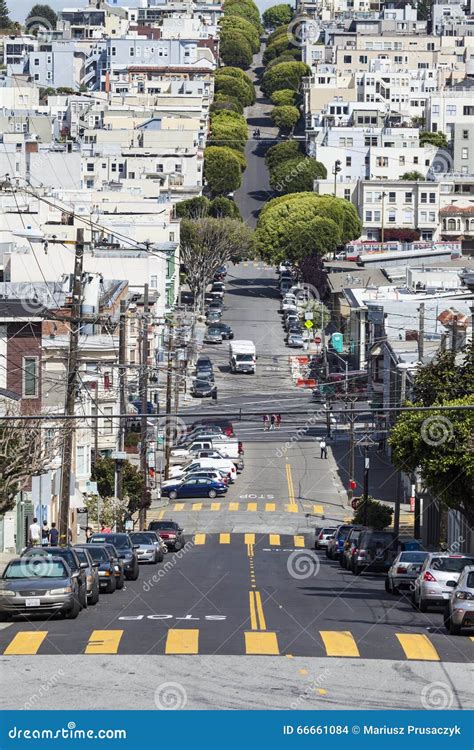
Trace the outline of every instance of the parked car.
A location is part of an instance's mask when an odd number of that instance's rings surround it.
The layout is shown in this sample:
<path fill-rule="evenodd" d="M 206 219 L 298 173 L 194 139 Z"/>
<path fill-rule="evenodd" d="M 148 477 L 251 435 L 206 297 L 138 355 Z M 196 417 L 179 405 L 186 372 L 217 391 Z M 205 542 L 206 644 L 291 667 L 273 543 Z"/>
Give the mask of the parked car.
<path fill-rule="evenodd" d="M 216 417 L 210 418 L 204 418 L 198 421 L 193 423 L 191 426 L 192 429 L 196 429 L 197 427 L 206 426 L 204 427 L 215 426 L 220 427 L 223 433 L 229 437 L 231 437 L 234 435 L 234 431 L 233 424 L 228 419 Z"/>
<path fill-rule="evenodd" d="M 206 324 L 209 325 L 213 323 L 218 322 L 221 320 L 222 316 L 222 310 L 218 309 L 212 309 L 214 310 L 209 310 L 206 314 Z"/>
<path fill-rule="evenodd" d="M 107 545 L 91 544 L 87 546 L 89 554 L 93 560 L 98 566 L 98 573 L 100 590 L 106 593 L 114 593 L 117 587 L 117 584 L 113 557 L 107 549 Z M 87 545 L 81 545 L 82 548 Z M 81 547 L 77 546 L 78 550 Z"/>
<path fill-rule="evenodd" d="M 366 571 L 379 572 L 387 572 L 391 566 L 397 553 L 397 536 L 395 532 L 382 530 L 364 529 L 361 534 L 358 541 L 358 547 L 353 556 L 352 571 L 354 575 L 359 575 Z"/>
<path fill-rule="evenodd" d="M 349 532 L 347 537 L 344 543 L 342 551 L 339 557 L 340 566 L 346 569 L 352 570 L 353 564 L 354 556 L 358 548 L 358 543 L 363 527 L 361 526 L 353 526 Z"/>
<path fill-rule="evenodd" d="M 130 532 L 129 534 L 131 542 L 136 549 L 139 563 L 146 563 L 155 564 L 162 561 L 164 556 L 161 546 L 161 541 L 155 532 L 146 531 L 144 532 Z"/>
<path fill-rule="evenodd" d="M 223 336 L 221 330 L 216 326 L 213 325 L 208 327 L 206 331 L 203 339 L 204 343 L 216 343 L 220 344 L 223 340 Z"/>
<path fill-rule="evenodd" d="M 120 556 L 117 550 L 113 544 L 109 543 L 105 545 L 112 558 L 114 565 L 114 569 L 116 581 L 116 586 L 117 590 L 123 589 L 125 582 L 125 563 L 124 559 Z"/>
<path fill-rule="evenodd" d="M 199 439 L 201 436 L 210 437 L 224 434 L 222 428 L 217 425 L 199 425 L 194 428 L 188 430 L 186 434 L 179 440 L 178 445 L 187 444 L 195 439 Z"/>
<path fill-rule="evenodd" d="M 412 603 L 422 612 L 426 612 L 429 607 L 445 607 L 450 597 L 453 585 L 456 585 L 463 569 L 467 566 L 474 566 L 474 557 L 460 554 L 436 553 L 428 554 L 414 583 L 412 591 Z"/>
<path fill-rule="evenodd" d="M 299 327 L 299 319 L 298 315 L 294 314 L 289 314 L 291 315 L 286 316 L 284 320 L 284 326 L 286 331 L 288 332 L 291 328 L 295 326 Z"/>
<path fill-rule="evenodd" d="M 214 498 L 220 495 L 224 495 L 227 491 L 228 487 L 224 482 L 219 482 L 205 478 L 198 479 L 193 478 L 183 481 L 177 480 L 174 485 L 162 486 L 161 492 L 162 496 L 169 497 L 170 500 L 187 497 L 193 498 L 204 497 Z"/>
<path fill-rule="evenodd" d="M 460 575 L 457 584 L 450 593 L 444 613 L 444 619 L 445 625 L 451 635 L 460 635 L 462 628 L 470 628 L 474 627 L 474 565 L 464 567 Z"/>
<path fill-rule="evenodd" d="M 420 571 L 424 561 L 428 554 L 426 551 L 402 551 L 396 557 L 388 571 L 385 581 L 385 590 L 389 593 L 396 594 L 401 589 L 410 588 Z"/>
<path fill-rule="evenodd" d="M 232 328 L 228 325 L 220 321 L 214 324 L 213 323 L 213 328 L 217 328 L 221 331 L 222 339 L 226 340 L 230 340 L 234 338 L 234 334 Z"/>
<path fill-rule="evenodd" d="M 84 568 L 86 574 L 87 596 L 88 604 L 95 605 L 99 600 L 100 588 L 98 570 L 98 565 L 92 558 L 86 548 L 83 548 L 74 546 L 76 553 L 81 564 L 85 562 L 88 567 Z"/>
<path fill-rule="evenodd" d="M 193 458 L 183 465 L 175 466 L 171 466 L 170 471 L 170 478 L 174 478 L 182 480 L 183 475 L 187 473 L 192 472 L 197 469 L 216 469 L 226 471 L 230 482 L 235 482 L 237 475 L 237 469 L 232 459 L 225 459 Z"/>
<path fill-rule="evenodd" d="M 338 558 L 343 549 L 344 543 L 352 526 L 345 524 L 341 524 L 336 529 L 333 536 L 328 541 L 326 549 L 326 555 L 329 559 L 334 560 Z"/>
<path fill-rule="evenodd" d="M 0 578 L 0 619 L 5 620 L 15 615 L 30 616 L 34 614 L 61 614 L 68 619 L 76 619 L 81 609 L 77 575 L 74 575 L 63 558 L 51 556 L 45 565 L 43 558 L 36 556 L 30 558 L 23 556 L 9 562 Z"/>
<path fill-rule="evenodd" d="M 217 469 L 215 470 L 209 469 L 202 469 L 190 472 L 183 476 L 182 481 L 185 481 L 189 479 L 201 479 L 203 478 L 213 480 L 218 482 L 222 482 L 227 485 L 229 483 L 227 474 L 228 473 Z M 177 480 L 164 480 L 161 486 L 168 486 L 171 484 L 175 484 Z"/>
<path fill-rule="evenodd" d="M 81 608 L 87 607 L 87 593 L 86 564 L 81 563 L 74 549 L 70 547 L 63 547 L 55 546 L 53 547 L 36 547 L 28 548 L 22 552 L 22 557 L 51 557 L 62 558 L 67 564 L 73 576 L 77 579 L 78 587 L 78 595 Z"/>
<path fill-rule="evenodd" d="M 204 397 L 217 398 L 217 386 L 213 383 L 208 380 L 201 379 L 196 378 L 193 382 L 191 388 L 191 395 L 196 398 L 206 398 Z"/>
<path fill-rule="evenodd" d="M 124 533 L 96 533 L 91 536 L 88 543 L 112 544 L 116 549 L 120 558 L 123 560 L 125 577 L 130 580 L 137 580 L 139 573 L 138 557 L 136 551 L 133 547 L 128 534 Z"/>
<path fill-rule="evenodd" d="M 184 530 L 179 525 L 179 524 L 171 520 L 163 520 L 159 521 L 152 521 L 149 523 L 148 530 L 157 532 L 163 540 L 169 549 L 176 551 L 180 550 L 185 545 Z"/>
<path fill-rule="evenodd" d="M 315 543 L 314 545 L 315 549 L 326 549 L 330 539 L 335 533 L 335 527 L 317 527 L 315 530 Z"/>
<path fill-rule="evenodd" d="M 211 292 L 211 293 L 216 294 L 218 294 L 223 297 L 224 296 L 225 288 L 225 284 L 221 281 L 216 281 L 212 283 Z"/>
<path fill-rule="evenodd" d="M 286 338 L 286 344 L 291 348 L 297 348 L 299 349 L 304 348 L 304 341 L 303 336 L 299 333 L 289 332 Z"/>

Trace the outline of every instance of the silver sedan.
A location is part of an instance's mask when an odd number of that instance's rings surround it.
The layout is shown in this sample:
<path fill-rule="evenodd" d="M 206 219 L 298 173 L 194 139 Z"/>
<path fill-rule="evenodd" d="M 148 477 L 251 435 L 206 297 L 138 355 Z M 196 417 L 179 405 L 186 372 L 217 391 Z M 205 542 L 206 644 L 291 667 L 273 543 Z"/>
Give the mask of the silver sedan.
<path fill-rule="evenodd" d="M 154 564 L 163 561 L 163 552 L 160 539 L 155 532 L 146 531 L 148 532 L 131 532 L 129 535 L 132 543 L 136 550 L 139 563 L 145 563 Z"/>

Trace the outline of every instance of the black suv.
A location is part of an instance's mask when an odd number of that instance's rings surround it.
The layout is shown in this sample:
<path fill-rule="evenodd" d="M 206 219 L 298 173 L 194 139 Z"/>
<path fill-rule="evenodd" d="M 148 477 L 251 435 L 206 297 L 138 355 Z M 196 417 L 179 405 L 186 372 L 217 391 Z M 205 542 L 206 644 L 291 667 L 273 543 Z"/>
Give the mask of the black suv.
<path fill-rule="evenodd" d="M 139 566 L 137 554 L 128 534 L 124 533 L 94 533 L 87 542 L 94 544 L 112 544 L 116 549 L 119 557 L 123 562 L 125 577 L 129 580 L 137 580 L 139 575 Z"/>
<path fill-rule="evenodd" d="M 88 544 L 89 545 L 75 545 L 75 549 L 87 551 L 94 562 L 98 567 L 99 586 L 100 590 L 106 593 L 114 593 L 117 587 L 114 561 L 110 553 L 107 548 L 110 545 Z"/>
<path fill-rule="evenodd" d="M 354 575 L 359 575 L 368 570 L 378 572 L 387 572 L 398 552 L 397 535 L 392 531 L 365 529 L 360 535 L 358 542 L 358 547 L 353 556 L 353 560 L 352 571 Z"/>
<path fill-rule="evenodd" d="M 35 556 L 60 557 L 66 562 L 70 569 L 73 577 L 77 579 L 78 589 L 78 596 L 79 602 L 82 608 L 86 608 L 88 603 L 87 598 L 87 577 L 86 570 L 88 563 L 81 563 L 74 549 L 70 547 L 65 547 L 53 546 L 51 547 L 34 547 L 26 549 L 22 554 L 22 557 L 31 556 Z"/>

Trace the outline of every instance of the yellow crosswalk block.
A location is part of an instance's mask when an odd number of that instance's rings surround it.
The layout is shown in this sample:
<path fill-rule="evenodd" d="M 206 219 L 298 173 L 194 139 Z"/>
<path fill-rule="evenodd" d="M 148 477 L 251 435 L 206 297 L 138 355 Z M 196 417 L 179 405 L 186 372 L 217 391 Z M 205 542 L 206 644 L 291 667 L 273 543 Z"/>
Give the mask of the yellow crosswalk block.
<path fill-rule="evenodd" d="M 197 545 L 204 545 L 206 540 L 206 534 L 204 533 L 199 533 L 195 535 L 194 539 L 194 543 Z"/>
<path fill-rule="evenodd" d="M 281 543 L 279 534 L 270 534 L 269 537 L 269 541 L 270 545 L 277 546 L 279 546 Z"/>
<path fill-rule="evenodd" d="M 14 637 L 4 652 L 4 655 L 31 655 L 36 654 L 44 639 L 45 639 L 49 631 L 19 631 Z"/>
<path fill-rule="evenodd" d="M 219 537 L 219 540 L 220 544 L 230 544 L 230 534 L 228 533 L 221 533 Z"/>
<path fill-rule="evenodd" d="M 324 509 L 322 505 L 314 505 L 313 508 L 313 514 L 316 515 L 324 515 Z"/>
<path fill-rule="evenodd" d="M 182 511 L 184 508 L 184 503 L 178 503 L 173 506 L 173 511 L 177 512 L 178 511 Z"/>
<path fill-rule="evenodd" d="M 265 512 L 274 512 L 276 509 L 276 505 L 275 503 L 267 502 L 265 505 Z"/>
<path fill-rule="evenodd" d="M 165 654 L 198 654 L 199 629 L 170 629 L 168 632 L 165 649 Z"/>
<path fill-rule="evenodd" d="M 296 535 L 294 537 L 294 543 L 295 547 L 305 547 L 305 541 L 304 536 Z"/>
<path fill-rule="evenodd" d="M 86 654 L 116 654 L 124 631 L 122 630 L 94 630 L 91 635 L 85 651 Z"/>
<path fill-rule="evenodd" d="M 398 634 L 397 632 L 396 636 L 400 643 L 407 658 L 411 660 L 435 661 L 439 661 L 440 658 L 435 648 L 426 634 Z"/>
<path fill-rule="evenodd" d="M 255 534 L 253 533 L 246 533 L 244 539 L 244 543 L 247 545 L 251 545 L 255 544 Z"/>
<path fill-rule="evenodd" d="M 297 504 L 293 503 L 289 504 L 287 504 L 285 508 L 286 510 L 286 512 L 292 513 L 296 513 L 298 512 L 298 508 Z"/>
<path fill-rule="evenodd" d="M 210 509 L 212 510 L 210 511 L 219 511 L 221 507 L 221 503 L 219 502 L 213 502 L 215 503 L 211 503 Z"/>
<path fill-rule="evenodd" d="M 274 632 L 254 632 L 245 632 L 245 644 L 246 654 L 261 655 L 280 655 L 277 636 Z"/>
<path fill-rule="evenodd" d="M 257 510 L 257 503 L 252 502 L 247 504 L 247 511 L 254 512 L 258 511 Z"/>
<path fill-rule="evenodd" d="M 194 511 L 198 511 L 202 510 L 202 503 L 193 503 L 192 506 L 192 510 Z"/>
<path fill-rule="evenodd" d="M 359 657 L 360 655 L 357 645 L 352 635 L 349 631 L 320 631 L 320 634 L 326 649 L 327 656 L 354 657 Z"/>
<path fill-rule="evenodd" d="M 239 509 L 239 503 L 237 502 L 230 502 L 229 505 L 229 511 L 238 511 Z"/>

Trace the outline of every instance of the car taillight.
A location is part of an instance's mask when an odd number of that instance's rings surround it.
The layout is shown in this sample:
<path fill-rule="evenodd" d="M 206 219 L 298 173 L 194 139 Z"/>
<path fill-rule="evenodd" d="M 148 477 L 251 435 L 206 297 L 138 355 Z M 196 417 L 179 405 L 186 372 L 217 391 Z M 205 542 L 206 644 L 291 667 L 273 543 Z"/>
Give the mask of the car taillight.
<path fill-rule="evenodd" d="M 406 567 L 400 566 L 398 566 L 396 572 L 398 573 L 406 573 L 407 571 Z"/>
<path fill-rule="evenodd" d="M 433 582 L 437 581 L 436 580 L 436 578 L 428 571 L 426 571 L 423 576 L 423 580 Z"/>

